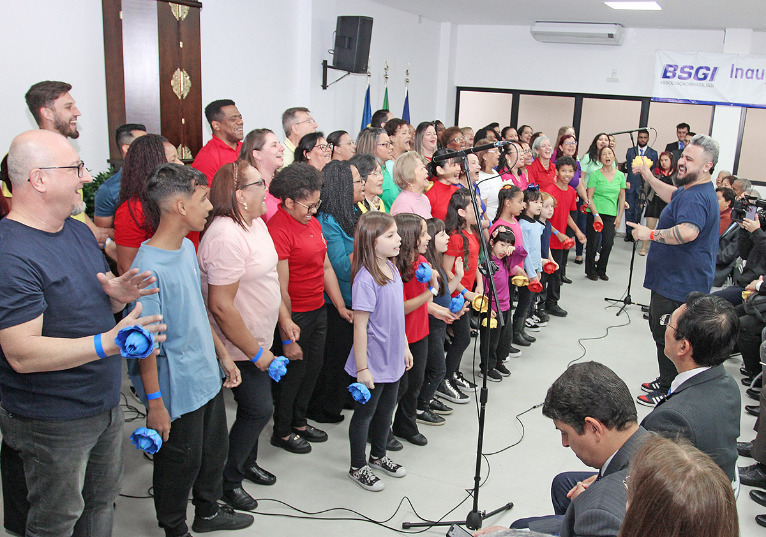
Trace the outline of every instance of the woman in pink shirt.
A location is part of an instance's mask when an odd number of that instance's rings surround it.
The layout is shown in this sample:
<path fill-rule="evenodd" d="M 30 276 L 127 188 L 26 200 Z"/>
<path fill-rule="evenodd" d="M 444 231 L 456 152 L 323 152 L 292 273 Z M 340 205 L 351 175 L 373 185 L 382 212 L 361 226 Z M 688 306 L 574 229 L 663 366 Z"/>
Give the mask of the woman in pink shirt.
<path fill-rule="evenodd" d="M 425 192 L 429 185 L 427 169 L 423 158 L 416 151 L 410 151 L 399 156 L 394 165 L 393 173 L 395 183 L 402 189 L 392 204 L 391 209 L 391 215 L 403 213 L 415 213 L 426 219 L 432 217 L 430 202 Z"/>
<path fill-rule="evenodd" d="M 270 129 L 263 128 L 253 130 L 248 133 L 243 142 L 239 158 L 246 161 L 258 171 L 265 182 L 266 188 L 266 203 L 267 209 L 261 216 L 266 223 L 275 214 L 281 201 L 268 192 L 268 187 L 277 171 L 283 167 L 284 163 L 283 159 L 284 147 Z"/>
<path fill-rule="evenodd" d="M 257 466 L 258 436 L 272 416 L 273 410 L 270 379 L 267 370 L 274 357 L 270 350 L 277 323 L 282 340 L 297 340 L 301 334 L 281 299 L 277 268 L 278 256 L 266 225 L 261 217 L 266 211 L 266 184 L 258 170 L 242 159 L 218 169 L 209 192 L 213 210 L 197 254 L 201 273 L 202 286 L 211 325 L 238 366 L 242 377 L 242 384 L 232 389 L 237 406 L 237 416 L 231 428 L 228 457 L 223 474 L 223 500 L 237 509 L 253 510 L 258 504 L 242 487 L 243 478 L 262 485 L 273 485 L 277 477 Z"/>

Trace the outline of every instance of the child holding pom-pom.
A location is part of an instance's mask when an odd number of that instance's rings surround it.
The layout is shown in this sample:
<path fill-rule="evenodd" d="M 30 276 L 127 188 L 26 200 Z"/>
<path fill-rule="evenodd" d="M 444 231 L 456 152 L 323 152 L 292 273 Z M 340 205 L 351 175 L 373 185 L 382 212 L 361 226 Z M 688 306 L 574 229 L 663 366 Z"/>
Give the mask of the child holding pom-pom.
<path fill-rule="evenodd" d="M 401 241 L 393 217 L 383 212 L 368 212 L 361 216 L 355 232 L 352 271 L 352 293 L 354 320 L 354 343 L 345 367 L 346 372 L 370 390 L 370 399 L 365 403 L 357 402 L 349 427 L 351 466 L 347 476 L 367 491 L 381 491 L 384 487 L 383 482 L 372 472 L 373 467 L 393 477 L 404 477 L 406 470 L 386 456 L 386 447 L 392 415 L 396 404 L 400 378 L 414 363 L 406 342 L 403 300 L 403 283 L 399 272 L 390 259 L 399 253 Z M 371 442 L 369 464 L 366 458 L 366 442 L 369 435 Z"/>

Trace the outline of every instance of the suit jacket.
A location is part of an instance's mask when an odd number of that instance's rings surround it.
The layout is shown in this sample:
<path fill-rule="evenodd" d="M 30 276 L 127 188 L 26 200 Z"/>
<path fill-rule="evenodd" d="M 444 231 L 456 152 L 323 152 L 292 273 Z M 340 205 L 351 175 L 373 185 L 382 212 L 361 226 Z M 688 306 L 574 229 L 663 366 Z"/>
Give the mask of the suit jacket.
<path fill-rule="evenodd" d="M 735 477 L 735 469 L 737 458 L 736 441 L 740 434 L 740 413 L 741 406 L 740 391 L 736 381 L 727 374 L 723 365 L 718 365 L 694 376 L 683 383 L 663 401 L 643 420 L 642 424 L 647 430 L 657 432 L 669 437 L 681 436 L 687 439 L 696 447 L 707 454 L 718 464 L 732 481 Z"/>
<path fill-rule="evenodd" d="M 630 183 L 630 192 L 639 192 L 643 184 L 643 179 L 640 174 L 634 174 L 632 171 L 632 163 L 634 158 L 639 154 L 637 149 L 635 146 L 628 148 L 626 155 L 626 181 Z M 647 145 L 644 150 L 644 155 L 652 161 L 652 165 L 648 167 L 653 170 L 658 164 L 658 155 L 656 151 Z"/>
<path fill-rule="evenodd" d="M 612 459 L 601 477 L 572 501 L 564 516 L 560 537 L 609 536 L 617 536 L 626 512 L 627 491 L 623 482 L 627 475 L 630 461 L 649 435 L 642 426 L 625 442 Z"/>
<path fill-rule="evenodd" d="M 671 152 L 673 155 L 674 161 L 676 165 L 681 155 L 683 150 L 679 148 L 679 142 L 677 141 L 666 145 L 665 151 Z"/>

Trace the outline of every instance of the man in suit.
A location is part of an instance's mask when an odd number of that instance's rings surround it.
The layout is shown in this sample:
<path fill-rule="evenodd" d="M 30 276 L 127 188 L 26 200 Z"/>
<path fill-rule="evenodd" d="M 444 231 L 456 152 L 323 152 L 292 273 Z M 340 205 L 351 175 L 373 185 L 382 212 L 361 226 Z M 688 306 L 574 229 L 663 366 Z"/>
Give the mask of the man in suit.
<path fill-rule="evenodd" d="M 690 132 L 690 127 L 688 123 L 683 122 L 678 124 L 676 128 L 677 132 L 677 142 L 671 143 L 666 145 L 665 151 L 669 151 L 673 154 L 674 160 L 677 163 L 681 156 L 684 148 L 687 144 L 687 136 Z"/>
<path fill-rule="evenodd" d="M 659 323 L 665 325 L 665 353 L 675 366 L 679 374 L 672 382 L 669 394 L 641 423 L 646 429 L 671 437 L 682 436 L 713 459 L 732 481 L 736 481 L 737 439 L 740 433 L 740 392 L 736 382 L 727 373 L 722 364 L 730 356 L 739 328 L 739 321 L 733 306 L 721 297 L 692 292 L 684 303 L 672 313 L 661 318 Z"/>
<path fill-rule="evenodd" d="M 556 515 L 516 520 L 510 528 L 525 528 L 544 533 L 560 533 L 561 537 L 591 536 L 616 536 L 626 512 L 627 491 L 624 484 L 630 461 L 648 435 L 647 431 L 638 425 L 636 409 L 628 387 L 612 370 L 597 362 L 587 362 L 570 366 L 549 388 L 543 407 L 543 414 L 552 420 L 561 434 L 562 446 L 571 448 L 579 459 L 588 466 L 597 469 L 599 473 L 571 472 L 561 474 L 554 479 L 551 492 Z M 496 527 L 482 530 L 487 533 L 500 529 Z"/>
<path fill-rule="evenodd" d="M 658 165 L 658 154 L 654 149 L 648 146 L 649 136 L 649 131 L 644 129 L 639 131 L 637 135 L 637 146 L 629 148 L 626 153 L 627 173 L 626 181 L 627 179 L 626 201 L 630 207 L 625 212 L 626 221 L 638 223 L 641 219 L 642 207 L 639 206 L 639 194 L 642 190 L 643 186 L 643 181 L 641 175 L 633 172 L 632 163 L 636 156 L 645 156 L 651 161 L 650 170 Z M 625 242 L 633 242 L 632 233 L 625 233 Z"/>

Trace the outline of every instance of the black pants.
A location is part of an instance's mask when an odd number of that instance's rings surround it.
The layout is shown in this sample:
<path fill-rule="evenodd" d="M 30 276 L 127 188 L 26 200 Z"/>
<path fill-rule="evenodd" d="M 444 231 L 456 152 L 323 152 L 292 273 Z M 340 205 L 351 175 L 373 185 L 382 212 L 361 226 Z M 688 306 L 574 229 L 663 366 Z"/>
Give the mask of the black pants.
<path fill-rule="evenodd" d="M 2 478 L 3 505 L 4 525 L 5 529 L 18 535 L 24 535 L 26 530 L 27 515 L 30 507 L 27 497 L 27 489 L 23 464 L 19 451 L 11 447 L 3 440 L 0 449 L 0 474 Z"/>
<path fill-rule="evenodd" d="M 514 326 L 524 328 L 524 323 L 528 316 L 533 297 L 527 286 L 518 287 L 518 300 L 516 309 L 513 315 L 513 320 Z"/>
<path fill-rule="evenodd" d="M 661 326 L 659 321 L 661 316 L 666 314 L 670 314 L 678 308 L 682 303 L 663 296 L 653 291 L 652 290 L 649 309 L 649 323 L 651 332 L 657 348 L 657 356 L 659 368 L 659 374 L 660 390 L 667 393 L 673 380 L 677 376 L 677 371 L 670 359 L 665 356 L 664 349 L 665 326 Z"/>
<path fill-rule="evenodd" d="M 341 316 L 333 304 L 326 304 L 325 308 L 327 312 L 327 331 L 324 355 L 324 362 L 317 381 L 312 398 L 309 404 L 308 414 L 309 418 L 322 420 L 340 415 L 349 394 L 347 386 L 356 381 L 345 372 L 344 368 L 353 344 L 353 325 Z"/>
<path fill-rule="evenodd" d="M 223 394 L 220 390 L 217 395 L 197 410 L 183 415 L 172 422 L 169 438 L 154 456 L 153 488 L 156 513 L 159 524 L 169 537 L 179 537 L 187 534 L 186 515 L 189 493 L 192 492 L 196 516 L 209 517 L 218 512 L 218 501 L 222 494 L 222 473 L 225 462 L 228 445 L 227 427 Z"/>
<path fill-rule="evenodd" d="M 351 467 L 359 468 L 367 464 L 365 453 L 366 449 L 366 442 L 369 436 L 371 443 L 371 456 L 377 458 L 386 456 L 386 446 L 392 417 L 395 408 L 399 386 L 399 381 L 392 383 L 375 383 L 375 388 L 370 390 L 371 396 L 367 403 L 363 404 L 355 402 L 354 412 L 349 425 L 349 436 L 351 456 Z"/>
<path fill-rule="evenodd" d="M 559 269 L 552 274 L 549 275 L 546 298 L 545 305 L 546 308 L 557 306 L 560 299 L 561 279 L 565 274 L 563 270 L 568 251 L 563 249 L 550 249 L 551 255 L 554 261 L 559 264 Z"/>
<path fill-rule="evenodd" d="M 407 438 L 414 436 L 419 433 L 416 421 L 417 401 L 423 381 L 428 357 L 428 337 L 422 339 L 408 345 L 413 357 L 413 365 L 411 369 L 405 372 L 399 383 L 398 396 L 398 407 L 395 414 L 392 429 L 395 435 Z"/>
<path fill-rule="evenodd" d="M 463 354 L 470 344 L 470 324 L 471 312 L 470 310 L 451 324 L 453 335 L 452 342 L 446 354 L 446 370 L 445 377 L 449 379 L 459 370 L 460 362 Z"/>
<path fill-rule="evenodd" d="M 258 445 L 259 436 L 273 414 L 273 405 L 271 391 L 271 380 L 266 371 L 261 371 L 250 361 L 237 361 L 237 365 L 241 373 L 242 381 L 240 385 L 232 389 L 237 406 L 236 417 L 229 433 L 229 445 L 228 456 L 223 473 L 223 490 L 229 490 L 240 487 L 244 476 L 244 470 L 257 461 Z"/>
<path fill-rule="evenodd" d="M 577 205 L 577 210 L 570 213 L 575 223 L 578 227 L 584 234 L 587 223 L 587 215 L 581 212 L 581 206 L 583 205 L 583 201 L 578 196 Z M 576 256 L 582 256 L 584 245 L 576 240 L 575 249 Z"/>
<path fill-rule="evenodd" d="M 308 312 L 292 312 L 292 320 L 300 327 L 301 333 L 299 343 L 303 353 L 303 359 L 292 361 L 287 368 L 287 372 L 279 382 L 272 385 L 275 406 L 274 419 L 274 435 L 283 438 L 292 433 L 292 428 L 301 428 L 307 424 L 307 410 L 324 358 L 325 339 L 327 331 L 327 314 L 324 307 Z M 273 347 L 278 350 L 274 354 L 281 354 L 281 342 L 278 334 Z"/>
<path fill-rule="evenodd" d="M 614 241 L 615 231 L 615 216 L 600 214 L 603 224 L 603 230 L 597 233 L 593 227 L 594 218 L 591 212 L 587 216 L 586 236 L 587 240 L 586 245 L 585 271 L 587 275 L 595 274 L 600 275 L 605 275 L 609 258 Z M 598 262 L 595 261 L 599 239 L 601 242 L 600 253 Z"/>
<path fill-rule="evenodd" d="M 418 402 L 417 406 L 418 410 L 426 410 L 435 393 L 438 386 L 445 377 L 446 370 L 446 366 L 444 346 L 447 324 L 443 321 L 429 315 L 428 357 L 422 386 L 418 398 Z M 464 316 L 470 314 L 467 311 Z"/>
<path fill-rule="evenodd" d="M 754 376 L 758 374 L 761 370 L 760 359 L 760 348 L 762 340 L 762 332 L 766 324 L 760 321 L 753 315 L 745 314 L 743 306 L 738 306 L 737 311 L 739 315 L 740 326 L 737 338 L 737 345 L 742 355 L 744 366 L 749 373 Z"/>
<path fill-rule="evenodd" d="M 491 329 L 481 326 L 480 331 L 480 344 L 481 370 L 491 370 L 495 368 L 497 364 L 503 361 L 509 354 L 513 336 L 513 325 L 511 321 L 510 308 L 500 313 L 503 319 L 504 325 L 502 329 L 499 326 L 499 321 L 497 328 Z M 487 342 L 490 346 L 487 352 Z"/>

